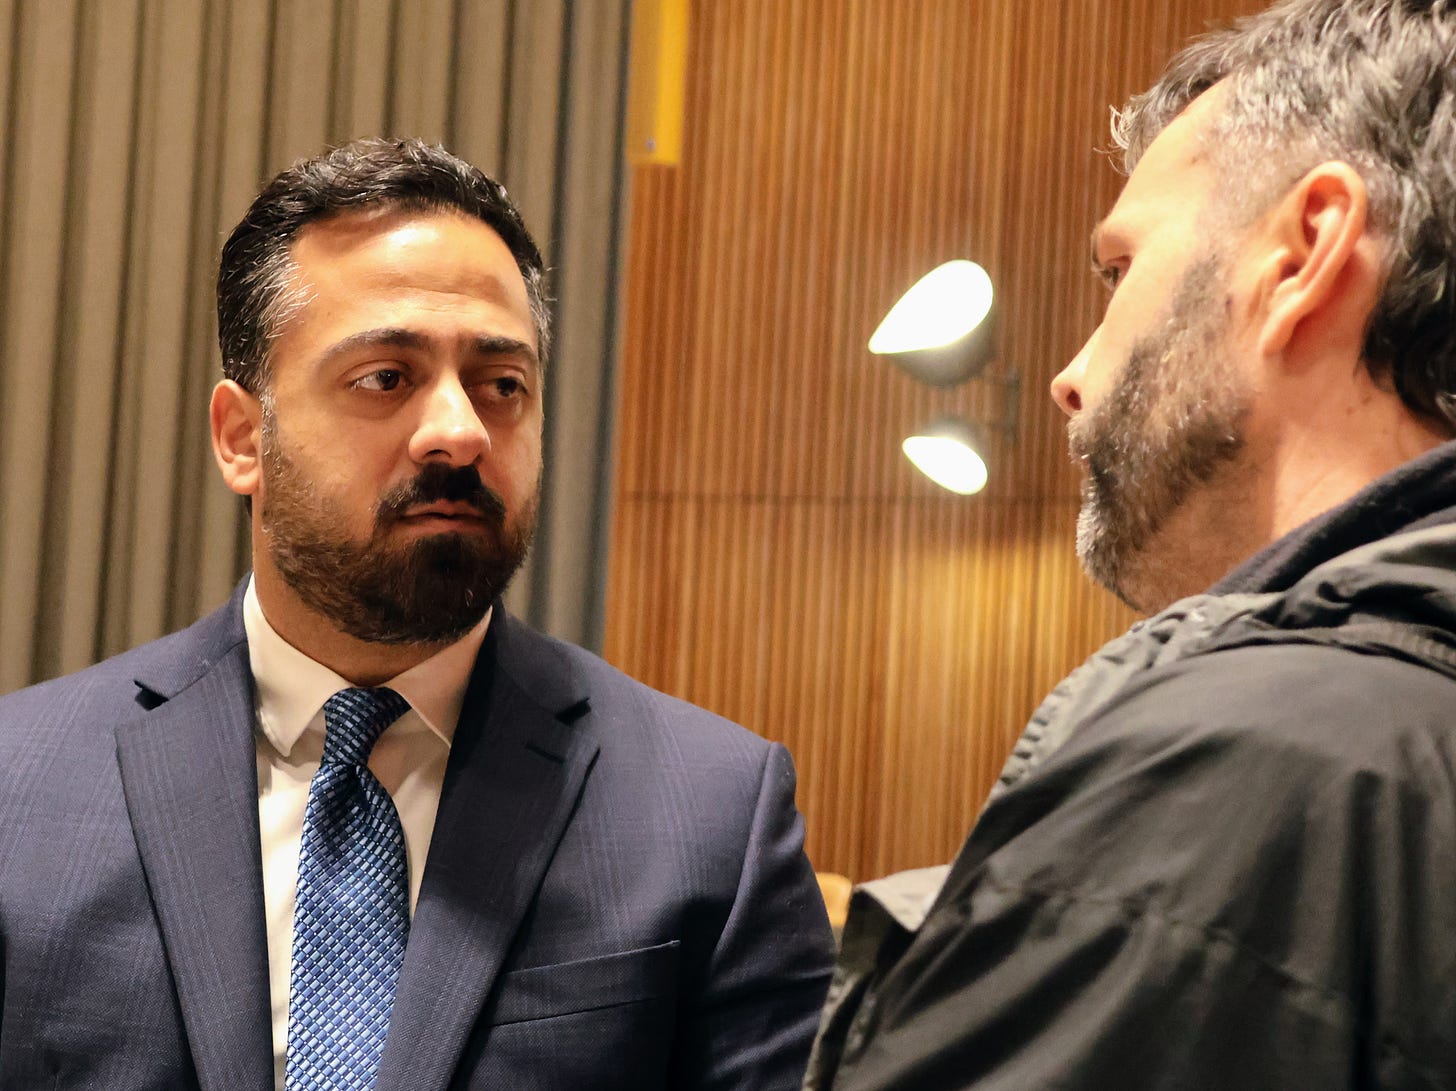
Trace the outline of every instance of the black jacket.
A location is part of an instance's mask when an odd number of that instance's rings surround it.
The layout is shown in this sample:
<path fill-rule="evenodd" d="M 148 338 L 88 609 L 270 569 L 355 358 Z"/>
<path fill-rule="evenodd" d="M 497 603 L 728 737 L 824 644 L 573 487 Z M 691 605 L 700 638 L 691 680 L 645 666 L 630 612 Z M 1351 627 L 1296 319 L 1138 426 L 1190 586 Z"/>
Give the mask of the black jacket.
<path fill-rule="evenodd" d="M 1180 604 L 1121 638 L 1053 695 L 967 841 L 924 925 L 875 986 L 838 1071 L 835 1088 L 1106 1088 L 1415 1088 L 1456 1086 L 1456 506 L 1456 445 L 1448 445 L 1375 483 L 1352 501 L 1276 543 L 1204 596 Z"/>

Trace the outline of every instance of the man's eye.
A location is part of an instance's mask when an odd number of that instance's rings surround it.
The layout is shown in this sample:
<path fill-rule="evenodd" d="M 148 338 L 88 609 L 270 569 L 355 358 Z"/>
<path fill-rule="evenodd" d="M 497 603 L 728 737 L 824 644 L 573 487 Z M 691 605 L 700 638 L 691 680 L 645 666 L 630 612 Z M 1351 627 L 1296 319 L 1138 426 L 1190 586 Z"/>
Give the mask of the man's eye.
<path fill-rule="evenodd" d="M 403 379 L 402 373 L 397 369 L 386 368 L 374 371 L 354 381 L 353 385 L 359 389 L 382 392 L 387 392 L 395 390 Z"/>
<path fill-rule="evenodd" d="M 518 379 L 508 376 L 504 376 L 490 380 L 487 384 L 488 391 L 494 396 L 499 398 L 508 399 L 519 396 L 525 392 L 524 384 Z"/>

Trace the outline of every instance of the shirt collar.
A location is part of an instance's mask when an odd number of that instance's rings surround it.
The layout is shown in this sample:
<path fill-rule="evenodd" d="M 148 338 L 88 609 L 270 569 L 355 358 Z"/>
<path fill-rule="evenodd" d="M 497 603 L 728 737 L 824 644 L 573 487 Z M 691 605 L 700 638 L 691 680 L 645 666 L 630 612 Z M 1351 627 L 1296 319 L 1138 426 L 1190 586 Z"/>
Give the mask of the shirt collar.
<path fill-rule="evenodd" d="M 331 695 L 354 684 L 287 643 L 268 622 L 256 593 L 254 580 L 250 575 L 243 602 L 243 620 L 256 690 L 259 727 L 277 751 L 286 758 Z M 462 638 L 383 684 L 403 695 L 424 726 L 448 746 L 452 741 L 471 673 L 493 611 L 488 609 L 481 621 Z"/>

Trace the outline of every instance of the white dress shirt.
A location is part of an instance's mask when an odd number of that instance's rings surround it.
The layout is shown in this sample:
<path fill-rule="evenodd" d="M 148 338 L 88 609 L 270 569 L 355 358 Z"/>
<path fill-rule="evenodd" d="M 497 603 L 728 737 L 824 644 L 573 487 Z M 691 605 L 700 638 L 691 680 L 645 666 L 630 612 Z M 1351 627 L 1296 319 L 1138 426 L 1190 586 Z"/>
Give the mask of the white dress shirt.
<path fill-rule="evenodd" d="M 243 617 L 257 698 L 257 773 L 276 1086 L 282 1091 L 285 1073 L 292 942 L 299 854 L 309 785 L 320 764 L 324 735 L 323 704 L 335 693 L 353 684 L 285 642 L 266 620 L 251 578 L 244 598 Z M 375 745 L 367 764 L 393 799 L 403 827 L 409 877 L 411 915 L 416 905 L 450 749 L 470 675 L 490 618 L 490 613 L 464 638 L 385 683 L 408 701 L 411 709 L 385 731 Z"/>

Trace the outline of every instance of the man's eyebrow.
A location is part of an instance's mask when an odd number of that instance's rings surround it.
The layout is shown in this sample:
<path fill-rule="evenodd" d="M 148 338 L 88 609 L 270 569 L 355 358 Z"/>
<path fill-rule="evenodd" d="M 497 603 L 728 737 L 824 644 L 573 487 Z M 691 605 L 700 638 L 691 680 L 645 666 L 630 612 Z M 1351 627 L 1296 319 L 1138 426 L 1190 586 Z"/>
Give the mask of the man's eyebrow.
<path fill-rule="evenodd" d="M 429 341 L 424 335 L 403 328 L 388 327 L 365 330 L 349 335 L 332 345 L 324 354 L 324 359 L 327 360 L 362 349 L 383 348 L 401 348 L 416 349 L 424 347 Z"/>
<path fill-rule="evenodd" d="M 523 357 L 534 365 L 538 363 L 537 353 L 529 344 L 518 339 L 500 335 L 484 335 L 474 338 L 471 347 L 473 355 L 490 357 L 509 356 Z"/>
<path fill-rule="evenodd" d="M 399 327 L 384 327 L 360 331 L 343 338 L 330 347 L 324 355 L 325 361 L 358 351 L 380 348 L 423 349 L 429 346 L 432 339 L 419 332 Z M 489 357 L 512 356 L 524 357 L 532 363 L 537 363 L 537 353 L 527 342 L 501 335 L 482 335 L 472 339 L 469 346 L 472 355 Z"/>

